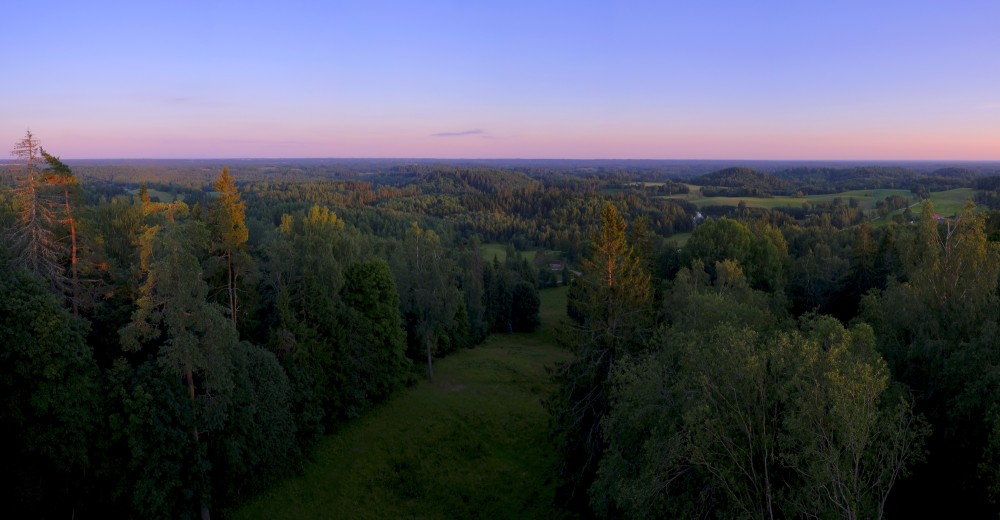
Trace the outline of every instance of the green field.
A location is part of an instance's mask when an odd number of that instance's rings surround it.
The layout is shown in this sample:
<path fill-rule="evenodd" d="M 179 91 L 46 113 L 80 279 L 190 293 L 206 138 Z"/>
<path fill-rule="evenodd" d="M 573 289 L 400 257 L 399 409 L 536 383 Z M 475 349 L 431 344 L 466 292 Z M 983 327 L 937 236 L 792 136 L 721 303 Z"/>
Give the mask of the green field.
<path fill-rule="evenodd" d="M 943 216 L 951 216 L 960 214 L 967 198 L 974 198 L 975 190 L 971 188 L 960 188 L 941 192 L 931 192 L 930 197 L 935 212 Z"/>
<path fill-rule="evenodd" d="M 488 261 L 492 261 L 494 257 L 498 258 L 503 263 L 506 259 L 506 247 L 504 244 L 496 243 L 485 243 L 480 246 L 480 251 L 483 258 Z M 530 252 L 532 261 L 534 256 L 534 252 Z"/>
<path fill-rule="evenodd" d="M 492 262 L 494 256 L 502 262 L 506 261 L 506 245 L 499 243 L 485 243 L 480 246 L 480 253 L 483 259 Z M 538 250 L 530 250 L 520 252 L 529 262 L 534 262 Z M 559 251 L 547 251 L 549 258 L 559 258 L 563 254 Z"/>
<path fill-rule="evenodd" d="M 246 519 L 370 518 L 559 518 L 565 515 L 554 506 L 553 474 L 556 455 L 547 431 L 548 416 L 541 402 L 551 388 L 545 368 L 568 358 L 567 351 L 555 345 L 555 326 L 565 313 L 566 288 L 542 290 L 542 326 L 533 334 L 495 335 L 476 348 L 457 353 L 435 364 L 435 383 L 424 381 L 400 392 L 388 402 L 322 439 L 302 476 L 287 479 L 238 510 L 235 517 Z"/>
<path fill-rule="evenodd" d="M 690 231 L 685 233 L 676 233 L 672 235 L 667 238 L 667 242 L 673 242 L 674 245 L 678 247 L 685 247 L 692 234 Z"/>
<path fill-rule="evenodd" d="M 785 207 L 800 207 L 807 202 L 812 203 L 829 202 L 836 198 L 846 201 L 854 197 L 864 209 L 873 209 L 876 202 L 892 195 L 901 195 L 909 198 L 914 203 L 918 202 L 910 190 L 896 189 L 853 190 L 832 194 L 813 195 L 801 197 L 779 196 L 766 198 L 758 197 L 703 197 L 700 186 L 688 185 L 691 191 L 687 194 L 672 195 L 664 198 L 684 200 L 694 203 L 699 207 L 714 206 L 738 206 L 741 201 L 745 203 L 747 207 L 771 209 Z M 951 190 L 931 193 L 931 198 L 936 212 L 943 216 L 950 216 L 961 212 L 966 199 L 974 196 L 975 190 L 971 188 L 959 188 Z M 915 207 L 914 212 L 919 213 Z"/>
<path fill-rule="evenodd" d="M 908 190 L 898 189 L 880 189 L 854 190 L 831 194 L 812 195 L 800 197 L 785 196 L 765 197 L 704 197 L 700 186 L 688 185 L 690 192 L 686 194 L 671 195 L 665 198 L 685 200 L 693 203 L 699 207 L 714 206 L 737 206 L 742 201 L 749 207 L 770 209 L 784 207 L 800 207 L 806 203 L 827 203 L 838 197 L 846 201 L 852 198 L 856 199 L 863 208 L 868 209 L 874 208 L 876 202 L 892 195 L 900 195 L 913 198 L 913 193 Z"/>

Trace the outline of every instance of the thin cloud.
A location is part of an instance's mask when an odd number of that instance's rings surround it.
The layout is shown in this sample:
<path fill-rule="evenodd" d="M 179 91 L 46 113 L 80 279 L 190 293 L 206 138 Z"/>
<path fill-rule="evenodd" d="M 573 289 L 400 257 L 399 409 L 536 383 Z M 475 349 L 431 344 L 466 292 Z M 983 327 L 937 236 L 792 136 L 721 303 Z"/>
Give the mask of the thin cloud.
<path fill-rule="evenodd" d="M 474 129 L 470 130 L 461 131 L 453 132 L 443 132 L 431 134 L 432 137 L 451 137 L 474 136 L 480 136 L 487 137 L 486 133 L 480 129 Z"/>
<path fill-rule="evenodd" d="M 173 96 L 162 99 L 163 104 L 170 106 L 187 107 L 219 107 L 224 104 L 215 100 L 211 100 L 188 96 Z"/>

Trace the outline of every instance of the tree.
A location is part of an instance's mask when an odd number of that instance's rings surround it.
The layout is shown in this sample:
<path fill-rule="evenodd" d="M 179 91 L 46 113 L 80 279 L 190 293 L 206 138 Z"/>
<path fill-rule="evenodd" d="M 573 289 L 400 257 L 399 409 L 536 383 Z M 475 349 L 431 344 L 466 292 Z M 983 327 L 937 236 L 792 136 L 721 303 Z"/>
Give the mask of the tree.
<path fill-rule="evenodd" d="M 514 332 L 531 332 L 539 325 L 540 321 L 539 313 L 540 303 L 538 292 L 534 285 L 524 281 L 520 281 L 514 286 L 511 297 L 511 327 Z"/>
<path fill-rule="evenodd" d="M 484 264 L 483 281 L 484 288 L 485 314 L 491 331 L 505 333 L 510 331 L 511 325 L 512 282 L 510 274 L 504 265 L 495 256 L 492 264 L 488 263 Z"/>
<path fill-rule="evenodd" d="M 989 451 L 996 420 L 996 403 L 1000 396 L 1000 381 L 995 374 L 1000 366 L 1000 352 L 997 342 L 1000 307 L 996 286 L 1000 280 L 1000 254 L 996 244 L 987 241 L 983 215 L 974 213 L 974 204 L 968 201 L 960 216 L 940 222 L 934 218 L 933 207 L 929 201 L 924 203 L 919 224 L 898 241 L 903 245 L 901 282 L 891 280 L 884 292 L 871 293 L 862 300 L 862 317 L 876 332 L 877 343 L 896 378 L 914 391 L 917 411 L 925 415 L 933 427 L 927 469 L 909 480 L 916 496 L 943 489 L 959 499 L 946 513 L 960 511 L 964 516 L 980 516 L 995 509 L 989 503 L 990 481 L 979 478 L 981 472 L 992 473 Z M 911 500 L 907 505 L 920 512 L 945 513 L 937 503 Z"/>
<path fill-rule="evenodd" d="M 689 265 L 692 260 L 699 259 L 711 270 L 717 261 L 729 259 L 737 261 L 742 265 L 748 265 L 747 260 L 751 253 L 751 246 L 753 239 L 749 228 L 744 224 L 738 221 L 726 218 L 707 220 L 696 228 L 693 232 L 683 251 L 684 264 Z"/>
<path fill-rule="evenodd" d="M 480 244 L 478 239 L 473 238 L 469 246 L 469 251 L 465 254 L 463 264 L 468 267 L 460 272 L 460 282 L 468 317 L 471 339 L 473 343 L 478 343 L 484 340 L 491 331 L 493 323 L 490 321 L 489 308 L 486 302 L 486 280 L 488 265 L 480 255 Z"/>
<path fill-rule="evenodd" d="M 556 369 L 554 376 L 559 388 L 547 405 L 553 416 L 552 425 L 562 456 L 560 472 L 563 480 L 560 489 L 564 499 L 575 507 L 584 507 L 587 492 L 594 478 L 605 442 L 599 425 L 607 412 L 610 377 L 616 363 L 627 354 L 641 351 L 649 336 L 653 321 L 651 302 L 650 276 L 642 268 L 626 238 L 626 224 L 614 206 L 607 202 L 601 212 L 601 228 L 592 235 L 589 254 L 583 261 L 583 271 L 568 307 L 580 316 L 577 324 L 569 331 L 567 343 L 574 349 L 574 358 Z"/>
<path fill-rule="evenodd" d="M 387 262 L 379 259 L 352 263 L 345 271 L 345 282 L 340 294 L 348 310 L 344 319 L 346 357 L 344 370 L 349 373 L 355 389 L 354 409 L 347 416 L 357 416 L 362 409 L 387 397 L 403 383 L 410 363 L 405 356 L 406 338 L 399 312 L 399 296 Z"/>
<path fill-rule="evenodd" d="M 150 263 L 145 282 L 131 323 L 121 330 L 121 342 L 126 349 L 139 350 L 146 346 L 156 346 L 156 357 L 163 370 L 182 379 L 186 386 L 192 419 L 191 436 L 198 449 L 195 467 L 199 473 L 195 480 L 201 483 L 196 491 L 201 507 L 202 517 L 208 519 L 212 484 L 201 460 L 205 448 L 201 440 L 201 433 L 221 430 L 225 409 L 225 401 L 214 397 L 231 393 L 232 369 L 228 354 L 237 340 L 235 329 L 225 318 L 220 307 L 207 301 L 208 287 L 203 277 L 197 253 L 208 248 L 208 232 L 197 220 L 184 223 L 172 223 L 150 236 Z"/>
<path fill-rule="evenodd" d="M 273 305 L 271 345 L 288 372 L 294 392 L 293 400 L 299 422 L 298 429 L 302 436 L 320 432 L 324 423 L 328 426 L 335 420 L 343 417 L 351 389 L 344 385 L 345 367 L 339 365 L 343 360 L 345 346 L 344 331 L 345 310 L 340 291 L 345 283 L 344 268 L 356 257 L 357 243 L 341 218 L 328 208 L 313 205 L 305 215 L 283 215 L 276 238 L 267 246 L 267 283 L 272 292 Z"/>
<path fill-rule="evenodd" d="M 57 157 L 47 153 L 44 149 L 38 148 L 47 165 L 44 171 L 44 180 L 47 184 L 61 187 L 63 192 L 65 219 L 61 222 L 69 227 L 70 235 L 70 301 L 73 314 L 77 314 L 81 297 L 80 291 L 79 268 L 76 221 L 73 215 L 71 203 L 71 190 L 76 191 L 79 185 L 71 169 Z"/>
<path fill-rule="evenodd" d="M 213 185 L 219 196 L 213 201 L 208 213 L 208 221 L 212 236 L 212 251 L 216 252 L 221 258 L 226 277 L 225 285 L 226 303 L 231 321 L 236 325 L 238 312 L 238 288 L 240 279 L 252 271 L 251 261 L 245 247 L 249 236 L 245 220 L 245 207 L 233 178 L 229 173 L 228 167 L 224 167 L 220 176 Z"/>
<path fill-rule="evenodd" d="M 15 267 L 23 267 L 37 277 L 46 280 L 53 291 L 58 294 L 65 294 L 66 279 L 65 270 L 61 262 L 64 251 L 54 232 L 57 222 L 52 209 L 51 201 L 45 197 L 41 168 L 44 160 L 39 142 L 29 130 L 21 140 L 17 142 L 11 154 L 18 163 L 20 175 L 15 194 L 15 198 L 18 209 L 18 218 L 14 225 L 8 232 L 7 238 L 12 252 L 11 265 Z"/>
<path fill-rule="evenodd" d="M 108 372 L 109 387 L 108 410 L 111 448 L 105 461 L 113 500 L 123 509 L 117 516 L 134 516 L 148 518 L 193 518 L 204 503 L 200 491 L 204 488 L 205 466 L 202 455 L 204 448 L 191 435 L 194 412 L 189 404 L 186 385 L 182 379 L 164 370 L 154 359 L 132 368 L 124 358 L 118 358 Z"/>
<path fill-rule="evenodd" d="M 599 513 L 618 510 L 633 518 L 686 516 L 740 518 L 814 517 L 882 518 L 888 494 L 904 471 L 919 457 L 926 430 L 899 389 L 890 387 L 887 367 L 875 350 L 871 329 L 865 325 L 845 330 L 835 319 L 809 317 L 800 324 L 801 329 L 764 335 L 730 322 L 706 328 L 665 330 L 656 342 L 657 350 L 625 358 L 615 370 L 611 410 L 603 422 L 609 446 L 590 496 Z"/>
<path fill-rule="evenodd" d="M 612 203 L 606 203 L 601 212 L 601 230 L 591 238 L 590 253 L 583 261 L 584 274 L 581 280 L 587 289 L 588 296 L 585 303 L 587 320 L 586 334 L 610 350 L 612 360 L 625 351 L 640 345 L 647 339 L 652 317 L 650 305 L 652 293 L 650 285 L 650 275 L 642 268 L 641 261 L 627 241 L 625 222 Z"/>
<path fill-rule="evenodd" d="M 213 502 L 235 504 L 290 472 L 301 452 L 296 442 L 296 427 L 291 408 L 292 391 L 288 377 L 272 352 L 251 344 L 243 342 L 232 346 L 228 354 L 233 366 L 233 390 L 230 396 L 219 396 L 228 400 L 227 411 L 223 428 L 209 439 L 213 488 Z"/>
<path fill-rule="evenodd" d="M 784 427 L 787 435 L 783 458 L 807 485 L 797 488 L 791 499 L 803 514 L 827 509 L 845 518 L 883 518 L 890 491 L 911 465 L 921 459 L 923 440 L 930 432 L 923 420 L 914 414 L 912 402 L 901 385 L 891 383 L 888 366 L 876 350 L 874 334 L 869 326 L 863 324 L 846 330 L 832 317 L 809 317 L 801 323 L 802 334 L 782 335 L 777 341 L 776 349 L 794 354 L 790 387 L 792 391 L 785 413 Z"/>
<path fill-rule="evenodd" d="M 100 375 L 92 353 L 85 342 L 87 322 L 69 314 L 38 280 L 22 269 L 0 269 L 0 386 L 0 435 L 4 448 L 4 470 L 0 480 L 0 495 L 14 515 L 24 517 L 71 516 L 75 504 L 83 499 L 82 493 L 91 485 L 94 466 L 92 447 L 100 416 L 99 383 Z"/>
<path fill-rule="evenodd" d="M 461 295 L 455 286 L 452 274 L 452 264 L 448 259 L 436 233 L 430 230 L 423 230 L 414 222 L 406 234 L 403 244 L 401 278 L 399 282 L 402 312 L 408 321 L 408 330 L 413 340 L 411 345 L 423 350 L 426 357 L 429 379 L 433 382 L 433 359 L 435 347 L 448 344 L 449 333 L 461 325 L 460 315 L 465 313 Z"/>

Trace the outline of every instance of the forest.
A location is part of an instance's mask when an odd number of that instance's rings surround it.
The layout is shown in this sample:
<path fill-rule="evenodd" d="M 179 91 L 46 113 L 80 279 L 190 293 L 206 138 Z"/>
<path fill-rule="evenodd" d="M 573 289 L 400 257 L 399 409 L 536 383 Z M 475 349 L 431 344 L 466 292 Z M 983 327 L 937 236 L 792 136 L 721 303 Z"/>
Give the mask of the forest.
<path fill-rule="evenodd" d="M 435 364 L 488 338 L 535 331 L 543 292 L 561 286 L 569 295 L 557 338 L 568 360 L 547 367 L 552 391 L 543 397 L 556 464 L 544 470 L 556 488 L 555 507 L 567 518 L 770 518 L 995 517 L 1000 511 L 1000 205 L 1000 164 L 729 163 L 712 161 L 437 161 L 391 160 L 64 161 L 30 132 L 15 142 L 0 179 L 0 434 L 7 449 L 2 491 L 5 506 L 18 517 L 224 518 L 309 463 L 318 442 L 385 404 L 420 381 L 435 381 Z"/>

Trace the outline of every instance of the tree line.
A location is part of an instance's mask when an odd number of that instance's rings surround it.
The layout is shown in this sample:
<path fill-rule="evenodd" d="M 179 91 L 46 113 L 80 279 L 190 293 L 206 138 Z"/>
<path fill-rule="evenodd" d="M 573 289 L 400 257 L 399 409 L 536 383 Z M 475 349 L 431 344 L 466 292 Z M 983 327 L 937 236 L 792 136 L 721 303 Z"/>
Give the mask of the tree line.
<path fill-rule="evenodd" d="M 0 300 L 0 425 L 8 449 L 2 487 L 6 508 L 20 516 L 207 518 L 227 512 L 242 500 L 298 468 L 317 438 L 423 377 L 433 378 L 433 359 L 472 346 L 493 332 L 531 331 L 538 323 L 538 269 L 515 252 L 505 260 L 482 258 L 477 242 L 460 248 L 412 220 L 401 236 L 366 234 L 323 204 L 284 214 L 275 226 L 247 218 L 248 208 L 234 176 L 224 167 L 202 198 L 164 200 L 142 185 L 134 194 L 100 195 L 96 204 L 65 162 L 43 150 L 30 131 L 14 148 L 17 186 L 3 192 Z"/>
<path fill-rule="evenodd" d="M 553 372 L 559 389 L 548 405 L 561 455 L 560 496 L 566 505 L 584 516 L 636 518 L 693 517 L 772 518 L 813 517 L 874 518 L 917 515 L 979 517 L 997 513 L 998 440 L 996 367 L 1000 366 L 997 341 L 1000 251 L 987 235 L 988 214 L 976 212 L 971 199 L 960 216 L 937 219 L 930 201 L 924 203 L 916 224 L 891 224 L 873 230 L 865 222 L 841 229 L 823 221 L 783 221 L 779 227 L 761 214 L 713 218 L 697 226 L 683 250 L 647 244 L 639 222 L 628 223 L 611 203 L 604 206 L 599 230 L 592 233 L 583 273 L 570 288 L 568 344 L 576 356 Z"/>

